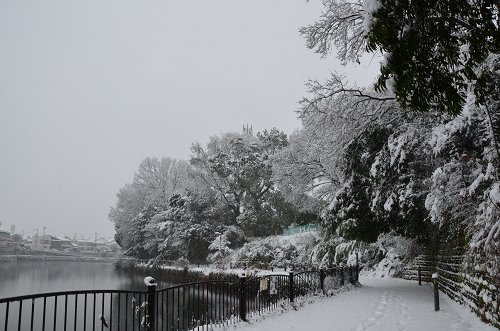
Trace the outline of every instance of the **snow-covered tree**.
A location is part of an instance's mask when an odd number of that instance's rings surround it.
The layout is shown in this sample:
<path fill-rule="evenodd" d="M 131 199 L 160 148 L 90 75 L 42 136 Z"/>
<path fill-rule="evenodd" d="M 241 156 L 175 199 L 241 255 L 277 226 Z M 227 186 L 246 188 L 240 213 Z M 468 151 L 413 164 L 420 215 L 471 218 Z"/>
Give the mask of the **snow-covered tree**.
<path fill-rule="evenodd" d="M 429 163 L 430 157 L 423 146 L 430 133 L 427 123 L 418 116 L 401 118 L 397 126 L 384 126 L 374 125 L 367 127 L 366 132 L 361 139 L 354 140 L 348 145 L 344 155 L 346 161 L 343 167 L 345 173 L 343 186 L 335 193 L 324 227 L 334 234 L 350 239 L 374 242 L 380 234 L 391 232 L 409 237 L 424 240 L 428 237 L 429 229 L 424 201 L 428 191 L 427 176 L 432 173 Z"/>
<path fill-rule="evenodd" d="M 134 177 L 132 185 L 141 193 L 146 204 L 165 205 L 167 204 L 170 196 L 175 193 L 181 191 L 187 187 L 188 162 L 169 158 L 162 158 L 160 159 L 147 157 L 140 163 L 139 168 Z"/>
<path fill-rule="evenodd" d="M 309 82 L 309 92 L 310 98 L 306 98 L 302 101 L 299 113 L 303 128 L 290 137 L 290 146 L 275 156 L 275 177 L 290 199 L 297 201 L 305 194 L 330 202 L 338 189 L 342 186 L 346 179 L 345 167 L 347 167 L 346 150 L 349 145 L 365 136 L 370 128 L 377 125 L 382 127 L 400 122 L 402 117 L 395 102 L 385 99 L 384 95 L 364 89 L 358 95 L 342 90 L 343 79 L 332 78 L 326 86 L 316 82 Z M 374 99 L 368 95 L 378 96 L 379 99 Z M 331 93 L 331 89 L 335 89 L 336 93 Z"/>
<path fill-rule="evenodd" d="M 273 187 L 270 179 L 271 169 L 266 163 L 267 155 L 261 153 L 261 147 L 256 139 L 252 136 L 230 133 L 217 137 L 211 137 L 206 149 L 197 143 L 192 146 L 191 164 L 198 170 L 195 175 L 202 179 L 206 186 L 214 191 L 220 201 L 228 206 L 233 211 L 235 218 L 246 208 L 266 194 Z"/>
<path fill-rule="evenodd" d="M 490 54 L 500 54 L 498 0 L 446 0 L 402 1 L 386 0 L 384 1 L 365 1 L 365 10 L 367 2 L 371 7 L 371 19 L 367 33 L 368 50 L 384 52 L 386 61 L 381 67 L 381 73 L 376 85 L 380 89 L 384 89 L 389 82 L 401 106 L 420 111 L 428 111 L 435 108 L 439 111 L 455 115 L 461 113 L 466 102 L 468 90 L 473 90 L 478 104 L 484 104 L 488 85 L 492 74 L 483 64 Z"/>
<path fill-rule="evenodd" d="M 218 263 L 221 267 L 225 265 L 225 258 L 229 256 L 233 251 L 230 247 L 231 243 L 226 236 L 224 232 L 223 234 L 218 234 L 214 240 L 211 243 L 207 249 L 212 253 L 208 257 L 208 261 L 214 263 Z"/>
<path fill-rule="evenodd" d="M 273 155 L 289 144 L 286 135 L 276 129 L 268 131 L 259 132 L 256 137 L 246 134 L 227 133 L 219 137 L 212 137 L 204 149 L 199 143 L 192 146 L 191 164 L 196 169 L 193 173 L 195 177 L 213 192 L 219 202 L 230 208 L 232 212 L 233 224 L 239 224 L 248 236 L 261 236 L 275 233 L 281 230 L 284 218 L 280 217 L 293 207 L 280 198 L 280 193 L 273 180 L 272 154 Z"/>
<path fill-rule="evenodd" d="M 500 131 L 499 110 L 499 8 L 496 0 L 393 1 L 389 0 L 323 0 L 324 9 L 318 21 L 300 30 L 307 40 L 307 46 L 324 56 L 335 50 L 341 62 L 358 62 L 367 51 L 383 57 L 374 92 L 349 85 L 343 77 L 335 73 L 325 82 L 312 81 L 308 83 L 308 96 L 302 101 L 302 113 L 305 130 L 318 131 L 318 139 L 301 145 L 311 147 L 316 144 L 331 152 L 330 159 L 345 157 L 346 162 L 339 160 L 331 163 L 339 170 L 347 170 L 343 176 L 337 171 L 333 177 L 337 180 L 337 192 L 329 197 L 336 212 L 333 219 L 346 218 L 338 225 L 353 229 L 360 220 L 349 216 L 368 201 L 373 217 L 392 229 L 408 227 L 406 235 L 414 235 L 419 232 L 420 219 L 427 219 L 440 230 L 435 235 L 452 246 L 459 246 L 484 257 L 495 251 L 497 235 L 492 194 L 498 181 L 497 175 Z M 405 116 L 389 121 L 392 125 L 380 149 L 369 152 L 345 154 L 347 146 L 369 146 L 363 140 L 363 134 L 356 137 L 356 119 L 346 125 L 346 117 L 360 118 L 360 130 L 385 129 L 378 117 L 387 118 L 388 113 L 407 109 L 431 113 L 419 123 Z M 314 182 L 303 176 L 296 182 L 310 192 Z M 349 162 L 358 162 L 370 167 L 369 173 L 353 168 Z M 307 159 L 295 151 L 297 166 L 307 170 L 300 162 Z M 370 116 L 358 116 L 360 107 L 363 111 L 371 108 L 366 106 L 372 104 Z M 320 155 L 323 168 L 329 155 L 316 152 L 311 155 Z M 284 177 L 293 178 L 294 171 L 287 171 Z M 436 113 L 450 114 L 457 117 L 440 116 Z M 330 146 L 324 137 L 333 137 Z M 310 186 L 302 185 L 304 177 Z M 329 122 L 328 114 L 336 114 Z M 322 126 L 330 127 L 321 131 Z"/>
<path fill-rule="evenodd" d="M 156 227 L 154 225 L 151 221 L 161 210 L 155 206 L 149 206 L 136 215 L 132 220 L 128 228 L 129 232 L 127 234 L 127 246 L 122 248 L 126 248 L 125 254 L 139 258 L 146 259 L 156 257 L 158 253 L 158 243 Z"/>
<path fill-rule="evenodd" d="M 366 51 L 376 53 L 384 56 L 376 86 L 378 91 L 388 90 L 390 97 L 395 97 L 402 107 L 418 111 L 430 111 L 434 109 L 447 113 L 456 115 L 461 112 L 465 104 L 468 91 L 472 89 L 476 97 L 475 101 L 479 105 L 485 105 L 493 73 L 484 63 L 491 54 L 499 55 L 500 49 L 498 4 L 496 0 L 482 0 L 478 1 L 462 0 L 424 0 L 420 1 L 370 0 L 323 0 L 324 9 L 319 20 L 315 23 L 301 29 L 301 33 L 306 37 L 308 47 L 325 56 L 335 48 L 339 59 L 344 62 L 351 61 L 357 62 Z M 359 95 L 361 93 L 358 88 L 342 86 L 339 89 Z M 327 83 L 323 85 L 334 95 L 340 90 Z M 339 78 L 334 75 L 333 80 Z"/>
<path fill-rule="evenodd" d="M 159 208 L 163 208 L 168 205 L 168 201 L 171 195 L 180 192 L 191 186 L 188 175 L 189 165 L 187 162 L 168 158 L 156 159 L 147 157 L 140 164 L 138 170 L 134 175 L 132 183 L 126 185 L 118 191 L 116 205 L 112 207 L 109 213 L 109 218 L 115 225 L 116 234 L 115 237 L 118 244 L 125 250 L 127 250 L 135 245 L 130 242 L 130 235 L 135 231 L 134 226 L 134 220 L 139 214 L 150 207 Z"/>
<path fill-rule="evenodd" d="M 167 206 L 149 206 L 136 216 L 133 220 L 129 234 L 131 246 L 126 253 L 141 258 L 175 260 L 180 258 L 195 262 L 204 261 L 208 254 L 208 247 L 217 230 L 221 230 L 225 227 L 220 223 L 215 209 L 211 206 L 213 202 L 208 199 L 191 195 L 174 194 L 169 198 Z"/>

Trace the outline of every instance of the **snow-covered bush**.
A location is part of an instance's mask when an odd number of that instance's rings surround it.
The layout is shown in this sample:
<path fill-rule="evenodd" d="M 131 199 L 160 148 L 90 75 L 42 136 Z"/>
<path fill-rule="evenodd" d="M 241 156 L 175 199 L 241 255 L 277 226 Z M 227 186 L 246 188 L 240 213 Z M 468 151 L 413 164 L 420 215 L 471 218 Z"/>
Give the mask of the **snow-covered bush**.
<path fill-rule="evenodd" d="M 244 267 L 266 268 L 292 266 L 290 265 L 308 267 L 312 265 L 312 252 L 319 240 L 317 233 L 303 233 L 290 236 L 272 236 L 245 243 L 242 248 L 237 251 L 230 257 L 235 266 Z"/>
<path fill-rule="evenodd" d="M 321 241 L 313 250 L 311 254 L 312 258 L 313 264 L 321 268 L 326 268 L 338 265 L 343 265 L 352 266 L 356 265 L 356 257 L 363 272 L 380 277 L 389 276 L 398 276 L 402 271 L 405 265 L 415 257 L 419 253 L 420 248 L 415 239 L 407 238 L 392 233 L 379 235 L 376 242 L 370 244 L 355 240 L 347 240 L 341 237 L 336 237 Z"/>
<path fill-rule="evenodd" d="M 212 242 L 209 246 L 208 249 L 211 253 L 208 255 L 207 260 L 210 263 L 217 263 L 221 268 L 227 264 L 226 258 L 233 252 L 233 249 L 229 248 L 231 242 L 226 238 L 225 234 L 219 234 Z"/>
<path fill-rule="evenodd" d="M 225 238 L 228 242 L 228 247 L 232 249 L 238 248 L 243 246 L 247 239 L 242 229 L 236 226 L 231 226 L 227 227 L 223 234 Z"/>
<path fill-rule="evenodd" d="M 362 257 L 363 269 L 363 273 L 378 277 L 398 276 L 402 273 L 405 266 L 419 253 L 420 247 L 416 244 L 416 240 L 392 234 L 381 234 L 376 242 L 367 246 L 363 252 Z"/>
<path fill-rule="evenodd" d="M 174 265 L 178 267 L 183 269 L 187 269 L 189 267 L 190 263 L 186 258 L 182 257 L 180 258 L 178 258 L 174 263 Z"/>

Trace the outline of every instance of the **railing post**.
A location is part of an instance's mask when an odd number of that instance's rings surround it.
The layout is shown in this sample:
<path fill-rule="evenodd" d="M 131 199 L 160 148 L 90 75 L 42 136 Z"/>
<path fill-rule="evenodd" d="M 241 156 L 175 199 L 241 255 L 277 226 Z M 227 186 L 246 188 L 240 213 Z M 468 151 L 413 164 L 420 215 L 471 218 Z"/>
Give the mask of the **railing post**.
<path fill-rule="evenodd" d="M 145 331 L 155 331 L 155 307 L 156 287 L 157 285 L 154 278 L 148 276 L 144 280 L 147 287 L 147 310 L 145 313 Z"/>
<path fill-rule="evenodd" d="M 344 286 L 345 282 L 344 268 L 341 264 L 340 269 L 340 282 L 341 280 L 340 285 L 343 286 Z"/>
<path fill-rule="evenodd" d="M 438 279 L 438 275 L 437 273 L 433 273 L 432 276 L 434 286 L 434 301 L 435 311 L 439 311 L 440 309 L 439 302 L 439 298 Z"/>
<path fill-rule="evenodd" d="M 421 266 L 418 266 L 418 282 L 421 287 Z"/>
<path fill-rule="evenodd" d="M 241 320 L 246 321 L 247 321 L 246 315 L 247 297 L 247 288 L 246 283 L 247 285 L 247 279 L 246 274 L 242 274 L 240 275 L 239 276 L 239 313 Z"/>
<path fill-rule="evenodd" d="M 294 295 L 295 297 L 294 288 L 294 275 L 293 271 L 290 271 L 289 274 L 289 299 L 292 304 L 294 301 Z"/>
<path fill-rule="evenodd" d="M 320 269 L 319 273 L 320 283 L 320 288 L 323 293 L 324 293 L 324 287 L 325 273 L 324 269 Z"/>

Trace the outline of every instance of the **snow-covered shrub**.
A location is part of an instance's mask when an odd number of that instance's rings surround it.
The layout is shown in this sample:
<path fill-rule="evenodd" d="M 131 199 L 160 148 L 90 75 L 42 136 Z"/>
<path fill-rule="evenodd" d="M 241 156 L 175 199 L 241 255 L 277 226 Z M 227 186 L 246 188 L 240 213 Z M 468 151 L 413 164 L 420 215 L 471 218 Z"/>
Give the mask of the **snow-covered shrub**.
<path fill-rule="evenodd" d="M 217 236 L 212 242 L 209 246 L 208 249 L 211 253 L 208 255 L 207 260 L 210 263 L 217 263 L 220 268 L 227 264 L 226 258 L 233 252 L 233 249 L 229 248 L 230 242 L 226 237 L 225 233 Z"/>
<path fill-rule="evenodd" d="M 340 278 L 338 277 L 330 276 L 326 276 L 324 280 L 324 289 L 326 293 L 328 293 L 334 291 L 334 290 L 339 288 L 341 284 L 340 282 Z"/>
<path fill-rule="evenodd" d="M 243 245 L 246 241 L 247 240 L 244 233 L 242 229 L 236 226 L 229 226 L 224 232 L 224 234 L 223 234 L 225 238 L 228 242 L 228 247 L 232 249 L 238 248 L 243 246 Z"/>
<path fill-rule="evenodd" d="M 418 254 L 420 247 L 416 244 L 416 240 L 407 238 L 392 234 L 381 234 L 376 242 L 367 246 L 363 252 L 362 257 L 363 269 L 363 273 L 378 277 L 398 276 L 403 272 L 403 268 Z"/>
<path fill-rule="evenodd" d="M 208 248 L 211 253 L 208 255 L 207 260 L 210 263 L 218 263 L 220 268 L 230 263 L 230 255 L 234 252 L 234 248 L 241 247 L 246 240 L 245 236 L 243 232 L 239 227 L 233 226 L 229 226 L 223 233 L 218 235 L 211 243 Z"/>
<path fill-rule="evenodd" d="M 335 263 L 334 259 L 335 257 L 335 248 L 342 238 L 336 237 L 331 238 L 321 238 L 320 242 L 312 249 L 311 256 L 311 263 L 319 268 L 327 268 L 333 266 Z"/>
<path fill-rule="evenodd" d="M 297 266 L 311 266 L 311 260 L 312 252 L 318 241 L 318 236 L 314 233 L 303 233 L 290 236 L 272 236 L 245 243 L 242 248 L 235 252 L 230 258 L 236 266 L 241 267 L 246 266 L 260 268 L 281 267 L 294 265 Z"/>
<path fill-rule="evenodd" d="M 377 241 L 370 244 L 355 240 L 350 240 L 340 237 L 330 238 L 322 241 L 314 247 L 311 255 L 315 265 L 321 268 L 327 268 L 337 265 L 355 266 L 357 258 L 363 273 L 367 273 L 378 276 L 397 276 L 408 262 L 412 260 L 417 254 L 420 248 L 415 239 L 406 238 L 392 233 L 379 235 Z"/>
<path fill-rule="evenodd" d="M 186 258 L 182 257 L 180 258 L 178 258 L 174 263 L 174 265 L 178 267 L 183 269 L 187 269 L 189 267 L 190 263 Z"/>

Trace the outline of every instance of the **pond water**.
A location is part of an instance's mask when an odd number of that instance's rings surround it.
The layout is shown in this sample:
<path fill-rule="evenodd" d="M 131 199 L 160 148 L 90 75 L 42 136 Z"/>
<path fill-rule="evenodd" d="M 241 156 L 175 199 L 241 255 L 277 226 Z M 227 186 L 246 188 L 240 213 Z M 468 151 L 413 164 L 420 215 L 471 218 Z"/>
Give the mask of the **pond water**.
<path fill-rule="evenodd" d="M 115 269 L 113 263 L 109 262 L 73 262 L 51 261 L 19 261 L 17 262 L 0 262 L 0 298 L 49 292 L 80 290 L 116 289 L 127 290 L 146 290 L 143 280 L 146 275 L 136 274 Z"/>

